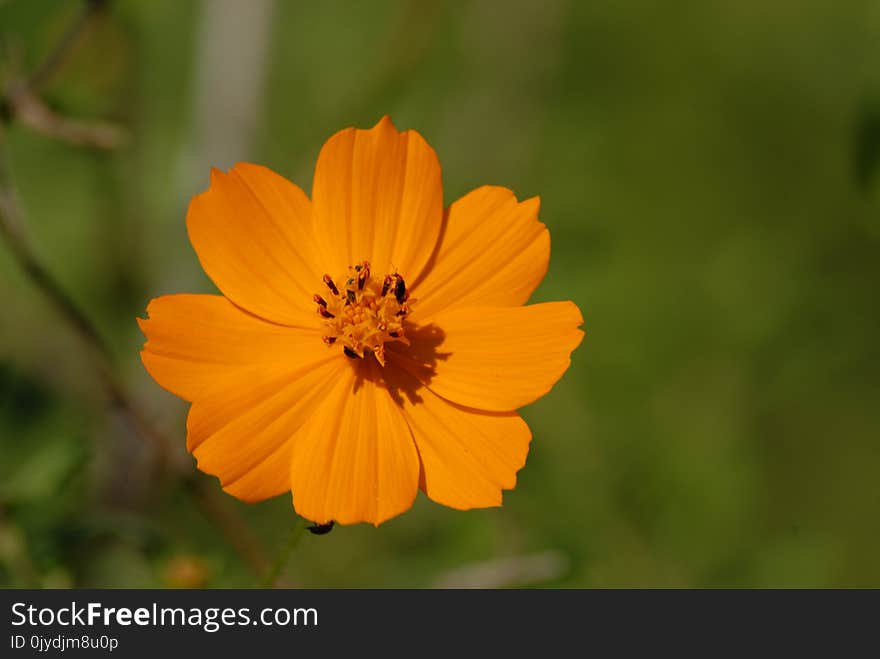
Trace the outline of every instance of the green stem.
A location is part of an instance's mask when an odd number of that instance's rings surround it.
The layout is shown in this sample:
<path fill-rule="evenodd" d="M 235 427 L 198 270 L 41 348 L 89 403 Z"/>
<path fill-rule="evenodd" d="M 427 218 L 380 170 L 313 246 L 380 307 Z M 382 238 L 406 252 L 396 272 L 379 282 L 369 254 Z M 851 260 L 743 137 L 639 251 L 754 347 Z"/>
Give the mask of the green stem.
<path fill-rule="evenodd" d="M 288 540 L 278 553 L 274 562 L 263 580 L 261 584 L 261 588 L 272 588 L 274 587 L 279 575 L 289 560 L 295 548 L 298 544 L 305 530 L 308 523 L 305 519 L 298 517 L 292 528 Z"/>

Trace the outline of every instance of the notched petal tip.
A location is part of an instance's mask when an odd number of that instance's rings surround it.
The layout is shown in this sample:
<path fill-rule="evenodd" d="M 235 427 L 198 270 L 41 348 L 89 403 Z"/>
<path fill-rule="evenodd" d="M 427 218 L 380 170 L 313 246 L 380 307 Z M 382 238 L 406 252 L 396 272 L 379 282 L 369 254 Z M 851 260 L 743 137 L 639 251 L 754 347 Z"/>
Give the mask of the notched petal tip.
<path fill-rule="evenodd" d="M 527 212 L 534 214 L 536 220 L 544 226 L 545 226 L 538 217 L 541 205 L 541 197 L 536 195 L 517 202 L 519 206 Z"/>
<path fill-rule="evenodd" d="M 536 213 L 540 210 L 541 199 L 540 195 L 535 195 L 531 197 L 520 198 L 512 189 L 502 185 L 490 184 L 486 184 L 473 189 L 452 203 L 458 203 L 466 200 L 472 196 L 480 196 L 484 195 L 488 198 L 494 198 L 494 205 L 500 205 L 511 200 L 520 206 Z M 534 209 L 530 208 L 534 205 Z"/>
<path fill-rule="evenodd" d="M 135 319 L 141 332 L 146 336 L 146 329 L 150 321 L 148 316 L 147 318 L 135 317 Z"/>
<path fill-rule="evenodd" d="M 201 192 L 194 195 L 193 199 L 203 195 L 211 190 L 211 188 L 219 185 L 223 185 L 231 176 L 241 175 L 243 173 L 252 172 L 257 175 L 273 175 L 276 173 L 266 166 L 246 161 L 238 161 L 226 170 L 213 166 L 210 167 L 209 180 L 209 185 Z"/>
<path fill-rule="evenodd" d="M 389 114 L 384 114 L 379 120 L 370 130 L 389 128 L 394 131 L 399 133 L 399 132 Z"/>
<path fill-rule="evenodd" d="M 264 172 L 268 174 L 276 174 L 273 170 L 266 166 L 260 164 L 247 161 L 239 161 L 233 165 L 229 172 L 255 171 Z"/>
<path fill-rule="evenodd" d="M 213 186 L 219 182 L 227 175 L 226 172 L 219 168 L 211 166 L 210 170 L 209 179 L 209 186 Z M 200 194 L 209 191 L 207 189 Z"/>
<path fill-rule="evenodd" d="M 420 139 L 424 141 L 423 136 L 414 129 L 399 130 L 389 114 L 385 114 L 374 124 L 367 128 L 363 128 L 356 126 L 350 126 L 340 130 L 335 133 L 325 142 L 325 146 L 330 143 L 336 140 L 350 135 L 352 139 L 359 136 L 369 136 L 381 139 L 383 136 L 387 139 L 392 139 L 402 137 L 416 136 Z"/>

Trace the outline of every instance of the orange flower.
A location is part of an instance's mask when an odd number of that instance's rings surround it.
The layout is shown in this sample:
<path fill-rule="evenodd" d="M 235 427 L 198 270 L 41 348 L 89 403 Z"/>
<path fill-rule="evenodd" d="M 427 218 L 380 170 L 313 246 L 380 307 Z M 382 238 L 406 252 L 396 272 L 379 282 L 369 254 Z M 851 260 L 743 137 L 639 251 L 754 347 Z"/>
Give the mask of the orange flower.
<path fill-rule="evenodd" d="M 512 192 L 502 187 L 479 187 L 443 210 L 440 164 L 433 150 L 416 131 L 399 132 L 386 116 L 370 130 L 345 129 L 328 139 L 317 161 L 311 200 L 294 184 L 262 166 L 240 163 L 225 173 L 213 169 L 209 189 L 193 198 L 187 216 L 188 234 L 203 267 L 224 295 L 170 295 L 153 299 L 139 324 L 148 339 L 141 354 L 145 367 L 161 386 L 192 403 L 187 422 L 187 445 L 202 471 L 217 476 L 227 492 L 244 501 L 259 501 L 291 490 L 297 513 L 318 523 L 380 523 L 410 508 L 419 487 L 434 501 L 460 510 L 501 505 L 503 490 L 513 488 L 528 451 L 532 432 L 515 410 L 546 394 L 568 367 L 570 353 L 582 340 L 580 311 L 571 301 L 522 306 L 546 273 L 550 246 L 548 230 L 537 218 L 539 199 L 518 202 Z"/>

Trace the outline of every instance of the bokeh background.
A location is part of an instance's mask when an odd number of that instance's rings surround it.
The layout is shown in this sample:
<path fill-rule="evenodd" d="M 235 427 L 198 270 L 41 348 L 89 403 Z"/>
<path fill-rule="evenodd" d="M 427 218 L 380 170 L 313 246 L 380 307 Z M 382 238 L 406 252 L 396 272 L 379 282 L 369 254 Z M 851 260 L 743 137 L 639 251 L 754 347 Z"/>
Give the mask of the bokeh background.
<path fill-rule="evenodd" d="M 506 185 L 522 197 L 538 195 L 554 243 L 549 273 L 534 300 L 574 299 L 585 313 L 587 336 L 554 392 L 522 412 L 535 433 L 528 464 L 501 509 L 456 513 L 420 497 L 412 511 L 379 527 L 342 527 L 325 536 L 304 536 L 282 577 L 282 585 L 313 587 L 547 586 L 784 587 L 880 586 L 880 294 L 880 4 L 874 0 L 653 2 L 505 1 L 452 2 L 116 1 L 95 13 L 40 95 L 50 109 L 66 117 L 113 122 L 128 134 L 118 149 L 74 147 L 6 116 L 0 143 L 34 253 L 111 346 L 116 371 L 145 419 L 173 439 L 188 478 L 156 471 L 154 452 L 108 399 L 87 346 L 0 243 L 0 585 L 42 587 L 250 586 L 260 579 L 190 495 L 194 487 L 216 489 L 225 512 L 241 518 L 269 558 L 287 540 L 293 516 L 288 496 L 250 506 L 228 497 L 184 455 L 186 405 L 160 389 L 144 371 L 137 355 L 143 339 L 135 323 L 151 297 L 172 292 L 214 292 L 186 238 L 184 219 L 189 197 L 207 187 L 209 168 L 246 160 L 264 163 L 310 190 L 314 162 L 323 140 L 345 125 L 369 126 L 388 112 L 400 128 L 416 128 L 435 146 L 443 165 L 446 203 L 484 183 Z M 77 0 L 0 0 L 3 84 L 7 86 L 43 60 L 83 9 Z"/>

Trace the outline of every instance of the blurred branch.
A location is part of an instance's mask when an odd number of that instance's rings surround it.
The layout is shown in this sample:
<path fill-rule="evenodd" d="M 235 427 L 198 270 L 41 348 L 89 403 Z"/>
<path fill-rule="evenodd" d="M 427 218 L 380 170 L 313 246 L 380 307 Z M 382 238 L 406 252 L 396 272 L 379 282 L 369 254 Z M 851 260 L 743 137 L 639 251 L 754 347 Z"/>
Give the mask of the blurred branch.
<path fill-rule="evenodd" d="M 244 521 L 230 508 L 225 500 L 220 500 L 213 484 L 205 484 L 192 473 L 190 467 L 177 458 L 173 442 L 150 423 L 134 403 L 115 371 L 111 352 L 97 329 L 58 282 L 36 257 L 25 238 L 23 217 L 11 179 L 6 160 L 2 129 L 0 127 L 0 233 L 17 263 L 35 286 L 39 289 L 66 322 L 89 348 L 89 355 L 112 405 L 128 418 L 137 434 L 155 449 L 161 464 L 172 469 L 174 473 L 185 479 L 186 490 L 191 493 L 205 516 L 217 526 L 235 549 L 258 575 L 263 572 L 267 563 L 264 553 Z"/>
<path fill-rule="evenodd" d="M 11 184 L 11 179 L 6 160 L 2 132 L 0 132 L 0 229 L 7 244 L 20 266 L 35 284 L 46 294 L 72 327 L 95 349 L 105 358 L 109 358 L 109 350 L 91 323 L 68 296 L 57 282 L 34 257 L 25 240 L 23 223 L 16 194 Z"/>
<path fill-rule="evenodd" d="M 27 86 L 35 92 L 40 90 L 63 65 L 67 60 L 74 47 L 94 16 L 108 4 L 107 0 L 84 0 L 81 4 L 78 15 L 68 28 L 64 35 L 41 63 L 27 79 Z"/>
<path fill-rule="evenodd" d="M 62 64 L 90 19 L 107 2 L 103 0 L 86 0 L 81 13 L 58 45 L 30 77 L 7 86 L 0 101 L 0 234 L 18 265 L 88 348 L 88 353 L 111 404 L 129 420 L 137 435 L 154 448 L 161 465 L 168 467 L 182 480 L 185 490 L 190 493 L 203 513 L 221 532 L 235 549 L 257 574 L 263 574 L 267 564 L 264 552 L 246 524 L 212 484 L 200 479 L 177 455 L 174 442 L 151 424 L 131 398 L 116 371 L 111 351 L 96 327 L 39 259 L 26 238 L 24 216 L 6 159 L 5 138 L 5 124 L 17 119 L 47 135 L 76 145 L 112 148 L 119 145 L 124 133 L 106 123 L 85 123 L 62 118 L 54 114 L 42 103 L 36 92 Z"/>
<path fill-rule="evenodd" d="M 6 160 L 4 137 L 0 132 L 0 233 L 18 264 L 31 281 L 46 297 L 56 310 L 88 347 L 103 386 L 108 393 L 111 403 L 130 416 L 139 434 L 153 445 L 163 463 L 172 463 L 172 455 L 168 443 L 155 429 L 151 428 L 132 404 L 112 367 L 112 354 L 97 329 L 58 282 L 36 257 L 25 238 L 23 218 Z"/>
<path fill-rule="evenodd" d="M 83 0 L 79 13 L 58 44 L 46 57 L 30 76 L 22 76 L 17 69 L 15 58 L 10 57 L 11 79 L 6 85 L 0 100 L 0 121 L 8 123 L 15 120 L 48 137 L 77 146 L 104 149 L 116 149 L 128 143 L 128 133 L 121 127 L 104 121 L 84 120 L 64 117 L 50 109 L 38 93 L 67 61 L 74 47 L 93 18 L 108 4 L 108 0 Z"/>
<path fill-rule="evenodd" d="M 11 87 L 6 94 L 10 114 L 16 118 L 24 125 L 48 137 L 77 146 L 111 150 L 124 146 L 129 140 L 128 133 L 122 127 L 108 122 L 93 120 L 86 121 L 64 117 L 54 112 L 26 85 L 19 84 Z"/>

